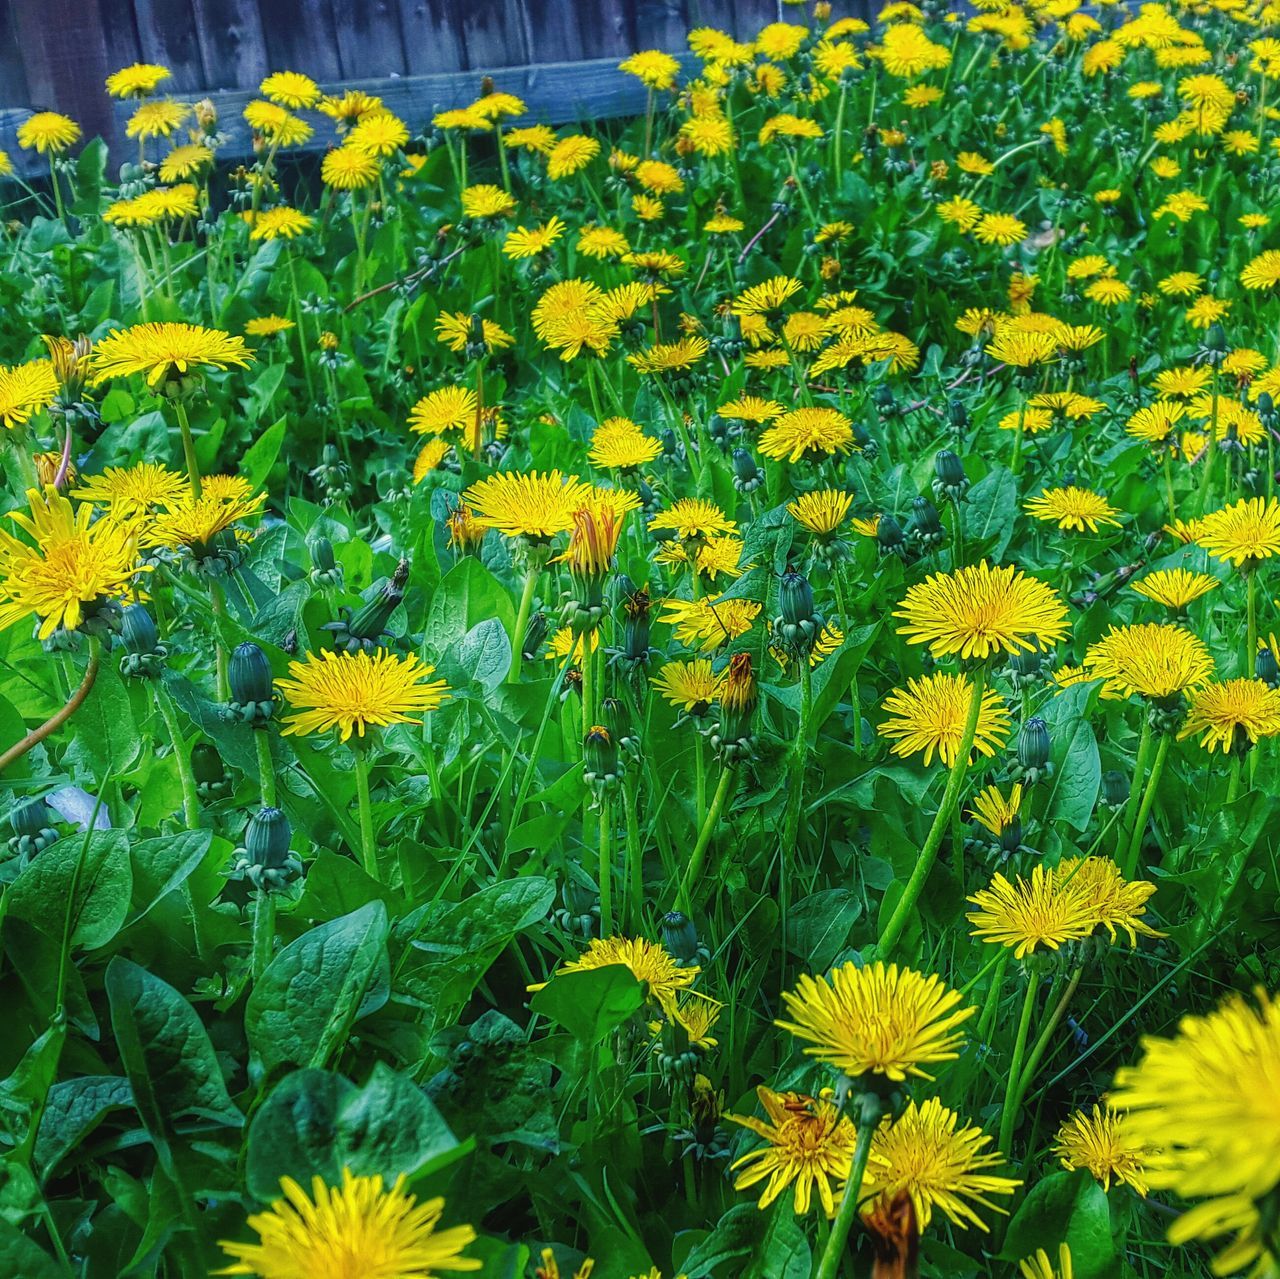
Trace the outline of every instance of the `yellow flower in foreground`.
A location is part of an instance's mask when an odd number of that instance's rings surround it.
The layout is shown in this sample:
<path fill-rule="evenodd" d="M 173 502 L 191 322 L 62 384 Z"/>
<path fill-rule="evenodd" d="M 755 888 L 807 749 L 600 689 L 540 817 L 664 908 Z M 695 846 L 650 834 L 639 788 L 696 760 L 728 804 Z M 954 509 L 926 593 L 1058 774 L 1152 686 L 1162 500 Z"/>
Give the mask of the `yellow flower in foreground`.
<path fill-rule="evenodd" d="M 941 763 L 949 767 L 954 764 L 962 741 L 972 698 L 973 684 L 966 676 L 937 673 L 919 678 L 908 678 L 906 689 L 894 689 L 882 705 L 891 717 L 878 727 L 878 735 L 895 740 L 891 753 L 904 757 L 923 752 L 925 766 L 931 764 L 935 751 Z M 1010 722 L 1003 700 L 995 690 L 988 688 L 983 692 L 972 750 L 990 758 L 1007 739 Z"/>
<path fill-rule="evenodd" d="M 473 512 L 478 526 L 495 529 L 510 537 L 522 536 L 544 541 L 573 527 L 574 512 L 588 504 L 592 488 L 576 477 L 565 477 L 558 470 L 546 474 L 507 472 L 494 475 L 473 484 L 464 495 L 464 499 Z"/>
<path fill-rule="evenodd" d="M 52 153 L 56 154 L 66 150 L 81 137 L 81 128 L 75 121 L 57 112 L 47 111 L 37 113 L 27 118 L 17 129 L 17 140 L 24 149 L 35 149 L 39 154 Z"/>
<path fill-rule="evenodd" d="M 958 1127 L 959 1116 L 934 1097 L 920 1104 L 912 1100 L 896 1120 L 886 1118 L 875 1133 L 861 1192 L 865 1213 L 904 1194 L 910 1196 L 919 1230 L 927 1229 L 936 1207 L 956 1226 L 988 1229 L 972 1205 L 1004 1212 L 987 1197 L 993 1194 L 1011 1195 L 1020 1184 L 1020 1180 L 992 1175 L 988 1170 L 1005 1161 L 1001 1153 L 983 1150 L 992 1140 L 977 1126 Z"/>
<path fill-rule="evenodd" d="M 189 482 L 186 477 L 158 463 L 141 462 L 127 468 L 108 467 L 102 474 L 84 477 L 82 485 L 71 495 L 80 500 L 93 502 L 105 507 L 113 516 L 124 517 L 146 513 L 163 506 L 170 506 L 183 501 L 189 493 Z"/>
<path fill-rule="evenodd" d="M 1228 560 L 1237 567 L 1253 568 L 1262 560 L 1280 554 L 1280 499 L 1259 497 L 1239 501 L 1230 506 L 1203 516 L 1197 543 L 1217 558 Z"/>
<path fill-rule="evenodd" d="M 1097 532 L 1099 524 L 1119 526 L 1119 520 L 1115 518 L 1117 511 L 1102 496 L 1087 489 L 1071 486 L 1049 489 L 1024 504 L 1024 509 L 1039 520 L 1055 523 L 1063 530 Z"/>
<path fill-rule="evenodd" d="M 1189 706 L 1186 721 L 1179 733 L 1180 739 L 1201 733 L 1200 745 L 1211 752 L 1219 748 L 1224 754 L 1253 746 L 1262 738 L 1280 734 L 1280 689 L 1273 689 L 1258 679 L 1239 678 L 1217 683 L 1207 683 L 1189 693 Z"/>
<path fill-rule="evenodd" d="M 1218 587 L 1219 583 L 1217 579 L 1206 574 L 1193 572 L 1186 569 L 1179 568 L 1170 570 L 1156 570 L 1130 583 L 1130 589 L 1154 601 L 1174 610 L 1183 610 L 1191 603 Z"/>
<path fill-rule="evenodd" d="M 1069 634 L 1065 605 L 1050 587 L 1011 566 L 993 568 L 984 561 L 949 573 L 937 573 L 909 589 L 895 615 L 907 623 L 897 629 L 912 643 L 927 643 L 935 659 L 951 655 L 981 659 L 1003 652 L 1034 651 L 1052 644 Z"/>
<path fill-rule="evenodd" d="M 357 190 L 369 187 L 377 180 L 380 168 L 378 159 L 369 153 L 345 145 L 331 149 L 322 161 L 321 178 L 325 184 L 339 190 Z"/>
<path fill-rule="evenodd" d="M 248 1225 L 260 1238 L 255 1245 L 222 1240 L 219 1245 L 235 1262 L 219 1274 L 278 1279 L 429 1279 L 439 1272 L 478 1271 L 482 1263 L 461 1253 L 477 1237 L 469 1225 L 437 1230 L 445 1206 L 442 1197 L 419 1203 L 406 1189 L 403 1175 L 387 1190 L 381 1176 L 355 1176 L 344 1167 L 341 1187 L 328 1187 L 320 1176 L 313 1178 L 311 1195 L 289 1177 L 281 1180 L 282 1199 L 274 1201 L 268 1211 L 249 1217 Z"/>
<path fill-rule="evenodd" d="M 1128 697 L 1136 693 L 1145 697 L 1163 699 L 1205 682 L 1213 672 L 1213 660 L 1205 643 L 1188 630 L 1172 624 L 1146 623 L 1112 628 L 1086 650 L 1083 662 L 1091 677 L 1105 679 L 1104 692 Z"/>
<path fill-rule="evenodd" d="M 853 1078 L 871 1072 L 900 1083 L 909 1076 L 931 1079 L 920 1067 L 955 1059 L 962 1035 L 958 1027 L 974 1013 L 973 1008 L 956 1008 L 962 998 L 938 977 L 879 962 L 860 968 L 851 962 L 833 970 L 829 981 L 802 974 L 794 992 L 783 991 L 782 999 L 792 1020 L 774 1023 L 812 1045 L 803 1050 Z"/>
<path fill-rule="evenodd" d="M 654 687 L 668 703 L 696 716 L 705 714 L 717 695 L 720 679 L 713 671 L 712 662 L 708 659 L 693 659 L 685 661 L 670 661 L 665 663 L 652 681 Z"/>
<path fill-rule="evenodd" d="M 187 499 L 154 516 L 145 532 L 144 541 L 147 546 L 186 547 L 199 554 L 212 549 L 218 536 L 240 521 L 259 514 L 266 499 L 265 493 L 252 498 L 246 495 L 220 496 L 206 485 L 199 499 Z"/>
<path fill-rule="evenodd" d="M 760 1084 L 756 1092 L 768 1119 L 727 1114 L 723 1117 L 764 1138 L 766 1144 L 747 1152 L 735 1161 L 731 1170 L 743 1169 L 734 1181 L 734 1189 L 745 1190 L 767 1179 L 757 1206 L 766 1209 L 794 1184 L 792 1207 L 797 1216 L 808 1214 L 814 1189 L 828 1218 L 836 1211 L 833 1186 L 848 1178 L 856 1143 L 856 1129 L 827 1095 L 815 1099 L 796 1092 L 777 1093 Z"/>
<path fill-rule="evenodd" d="M 682 968 L 663 946 L 643 938 L 610 937 L 591 939 L 587 949 L 579 958 L 560 965 L 553 976 L 592 970 L 614 966 L 624 966 L 645 986 L 647 995 L 669 1015 L 675 1015 L 678 994 L 691 988 L 701 968 L 695 966 Z M 526 988 L 532 992 L 542 989 L 549 983 L 537 983 Z"/>
<path fill-rule="evenodd" d="M 736 521 L 727 517 L 717 505 L 705 498 L 678 498 L 668 509 L 658 512 L 649 519 L 649 528 L 654 531 L 671 531 L 681 538 L 705 538 L 719 534 L 733 533 L 737 529 Z"/>
<path fill-rule="evenodd" d="M 96 342 L 89 361 L 95 386 L 113 377 L 143 373 L 149 386 L 155 388 L 169 377 L 187 375 L 205 367 L 225 369 L 233 365 L 246 367 L 254 358 L 241 337 L 191 324 L 163 322 L 138 324 L 125 330 L 112 330 L 108 336 Z"/>
<path fill-rule="evenodd" d="M 1064 1242 L 1059 1245 L 1057 1269 L 1044 1249 L 1039 1249 L 1034 1255 L 1019 1262 L 1019 1268 L 1023 1279 L 1073 1279 L 1072 1259 L 1069 1245 Z"/>
<path fill-rule="evenodd" d="M 833 408 L 819 407 L 801 407 L 785 413 L 762 432 L 759 441 L 760 452 L 767 457 L 794 463 L 807 456 L 813 458 L 849 453 L 854 447 L 852 423 L 846 415 Z"/>
<path fill-rule="evenodd" d="M 87 502 L 76 507 L 50 487 L 43 495 L 33 488 L 26 493 L 31 513 L 12 511 L 8 517 L 31 538 L 24 542 L 0 527 L 0 630 L 34 613 L 39 620 L 39 639 L 46 639 L 60 627 L 73 631 L 103 603 L 126 596 L 137 571 L 137 534 L 128 526 L 106 517 L 91 523 L 95 509 Z"/>
<path fill-rule="evenodd" d="M 279 238 L 291 240 L 311 230 L 314 225 L 314 219 L 298 210 L 289 206 L 281 205 L 258 214 L 250 230 L 250 239 L 270 241 Z"/>
<path fill-rule="evenodd" d="M 1112 1179 L 1132 1187 L 1144 1197 L 1147 1189 L 1144 1172 L 1148 1150 L 1144 1144 L 1133 1140 L 1127 1131 L 1124 1116 L 1111 1109 L 1095 1105 L 1090 1113 L 1076 1111 L 1063 1122 L 1058 1131 L 1053 1148 L 1063 1167 L 1069 1170 L 1086 1169 L 1106 1190 L 1110 1189 Z"/>
<path fill-rule="evenodd" d="M 989 887 L 968 898 L 978 909 L 965 916 L 974 925 L 973 936 L 1014 949 L 1015 958 L 1020 959 L 1041 947 L 1055 950 L 1065 943 L 1088 937 L 1095 923 L 1080 888 L 1063 885 L 1054 873 L 1037 863 L 1028 880 L 1019 876 L 1013 884 L 1001 874 L 994 875 Z"/>
<path fill-rule="evenodd" d="M 33 415 L 53 402 L 59 393 L 59 385 L 53 364 L 47 360 L 36 360 L 10 367 L 0 365 L 0 423 L 10 429 L 24 425 Z"/>
<path fill-rule="evenodd" d="M 738 598 L 709 599 L 704 597 L 692 602 L 673 598 L 664 601 L 665 611 L 659 620 L 672 625 L 675 638 L 682 644 L 709 652 L 747 632 L 763 608 L 759 602 Z"/>
<path fill-rule="evenodd" d="M 435 670 L 412 653 L 402 657 L 382 650 L 372 655 L 362 650 L 356 653 L 308 653 L 305 661 L 291 661 L 288 678 L 277 681 L 293 712 L 285 718 L 284 735 L 324 732 L 337 727 L 344 742 L 355 732 L 363 739 L 369 726 L 384 727 L 399 723 L 422 723 L 409 712 L 428 712 L 439 706 L 449 695 L 444 681 L 424 682 Z"/>
<path fill-rule="evenodd" d="M 838 490 L 827 489 L 804 494 L 787 505 L 787 512 L 803 527 L 818 536 L 831 536 L 843 523 L 852 505 L 852 494 Z"/>
<path fill-rule="evenodd" d="M 168 68 L 155 64 L 133 64 L 111 74 L 106 78 L 105 85 L 108 94 L 119 99 L 125 99 L 133 97 L 143 97 L 155 91 L 158 85 L 172 76 Z"/>
<path fill-rule="evenodd" d="M 1183 1017 L 1174 1038 L 1143 1037 L 1141 1060 L 1118 1071 L 1110 1102 L 1126 1116 L 1127 1136 L 1160 1152 L 1147 1162 L 1147 1180 L 1152 1189 L 1172 1191 L 1183 1199 L 1205 1199 L 1170 1226 L 1169 1239 L 1177 1245 L 1234 1234 L 1235 1238 L 1216 1259 L 1214 1273 L 1233 1274 L 1257 1264 L 1259 1275 L 1275 1263 L 1273 1246 L 1261 1215 L 1280 1178 L 1280 1004 L 1259 988 L 1254 1002 L 1234 993 L 1209 1015 Z"/>

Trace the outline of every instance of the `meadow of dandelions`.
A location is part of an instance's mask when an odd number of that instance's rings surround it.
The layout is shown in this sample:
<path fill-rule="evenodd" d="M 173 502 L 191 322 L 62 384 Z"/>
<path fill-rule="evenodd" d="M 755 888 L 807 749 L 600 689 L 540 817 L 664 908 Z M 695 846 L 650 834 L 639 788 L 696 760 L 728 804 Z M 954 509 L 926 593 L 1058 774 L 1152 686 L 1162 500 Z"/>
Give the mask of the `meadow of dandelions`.
<path fill-rule="evenodd" d="M 280 69 L 235 119 L 181 94 L 164 66 L 123 67 L 103 87 L 130 110 L 122 157 L 52 107 L 25 118 L 16 139 L 37 163 L 0 153 L 0 410 L 6 515 L 0 527 L 0 940 L 8 1031 L 0 1058 L 0 1272 L 31 1278 L 420 1279 L 463 1272 L 526 1279 L 1117 1279 L 1280 1274 L 1280 839 L 1277 441 L 1280 437 L 1280 7 L 1243 0 L 1171 7 L 986 0 L 964 14 L 894 2 L 866 20 L 822 0 L 756 32 L 691 29 L 685 58 L 645 49 L 620 64 L 647 104 L 635 119 L 552 126 L 497 82 L 431 119 L 401 119 L 372 94 Z"/>

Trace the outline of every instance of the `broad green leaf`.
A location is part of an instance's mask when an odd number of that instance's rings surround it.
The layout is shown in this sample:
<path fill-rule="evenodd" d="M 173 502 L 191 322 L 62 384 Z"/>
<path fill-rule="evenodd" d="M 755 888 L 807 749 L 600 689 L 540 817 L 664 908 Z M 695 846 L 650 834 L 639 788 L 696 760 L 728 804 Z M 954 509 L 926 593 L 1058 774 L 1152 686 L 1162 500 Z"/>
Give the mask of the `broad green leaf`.
<path fill-rule="evenodd" d="M 269 965 L 251 992 L 245 1011 L 245 1027 L 250 1046 L 268 1073 L 283 1065 L 321 1067 L 344 1041 L 355 1021 L 382 1006 L 389 995 L 389 968 L 386 945 L 390 928 L 385 904 L 376 900 L 347 915 L 312 929 L 284 948 Z"/>
<path fill-rule="evenodd" d="M 137 841 L 130 850 L 132 869 L 132 916 L 129 923 L 135 923 L 142 918 L 168 893 L 180 887 L 208 854 L 214 836 L 210 830 L 189 831 Z"/>
<path fill-rule="evenodd" d="M 168 983 L 131 961 L 118 956 L 108 966 L 105 981 L 112 1024 L 122 1064 L 140 1117 L 164 1165 L 172 1166 L 176 1121 L 186 1115 L 238 1127 L 244 1119 L 232 1103 L 206 1029 L 188 1001 Z"/>
<path fill-rule="evenodd" d="M 36 1162 L 44 1177 L 48 1177 L 65 1157 L 79 1147 L 104 1118 L 112 1112 L 132 1105 L 132 1091 L 127 1079 L 117 1076 L 82 1076 L 55 1085 L 50 1091 L 37 1135 L 34 1154 Z"/>
<path fill-rule="evenodd" d="M 1055 1257 L 1059 1243 L 1066 1242 L 1071 1249 L 1074 1279 L 1111 1279 L 1116 1269 L 1116 1251 L 1112 1236 L 1107 1196 L 1100 1186 L 1084 1171 L 1052 1173 L 1035 1184 L 1010 1222 L 1001 1256 L 1012 1263 L 1042 1248 Z"/>
<path fill-rule="evenodd" d="M 127 840 L 122 831 L 110 830 L 64 837 L 26 865 L 12 885 L 5 899 L 8 914 L 25 920 L 60 942 L 69 917 L 71 941 L 90 950 L 107 944 L 123 926 L 128 913 L 133 882 Z"/>
<path fill-rule="evenodd" d="M 138 758 L 142 746 L 128 694 L 114 661 L 107 656 L 102 662 L 92 689 L 75 716 L 76 733 L 67 754 L 80 761 L 99 783 L 109 775 L 126 772 Z"/>
<path fill-rule="evenodd" d="M 249 1192 L 264 1202 L 278 1196 L 280 1179 L 288 1175 L 306 1186 L 316 1174 L 330 1184 L 339 1184 L 344 1167 L 357 1175 L 381 1175 L 388 1184 L 401 1174 L 412 1175 L 428 1168 L 438 1169 L 465 1152 L 431 1101 L 409 1078 L 378 1062 L 363 1089 L 334 1073 L 306 1068 L 284 1077 L 271 1093 L 250 1124 L 246 1170 Z"/>
<path fill-rule="evenodd" d="M 788 912 L 788 946 L 791 951 L 804 960 L 806 970 L 817 972 L 826 970 L 849 941 L 852 928 L 862 912 L 862 899 L 852 888 L 838 887 L 819 891 L 797 902 Z"/>
<path fill-rule="evenodd" d="M 288 427 L 288 418 L 281 417 L 261 434 L 246 451 L 240 463 L 239 473 L 256 490 L 262 485 L 275 463 L 285 439 Z M 272 366 L 283 371 L 284 365 Z M 255 397 L 258 390 L 255 386 Z"/>
<path fill-rule="evenodd" d="M 34 1242 L 7 1221 L 0 1219 L 0 1274 L 11 1276 L 15 1279 L 70 1279 L 70 1273 L 45 1252 Z"/>
<path fill-rule="evenodd" d="M 459 561 L 441 580 L 432 599 L 424 629 L 424 646 L 437 657 L 443 659 L 466 633 L 483 621 L 497 617 L 510 636 L 514 628 L 515 615 L 510 593 L 500 584 L 496 577 L 475 558 L 468 556 Z"/>
<path fill-rule="evenodd" d="M 533 1011 L 565 1027 L 579 1040 L 589 1045 L 596 1044 L 636 1013 L 644 1004 L 644 988 L 627 967 L 621 964 L 554 975 L 546 986 L 533 995 L 529 1005 Z"/>
<path fill-rule="evenodd" d="M 996 562 L 1002 559 L 1012 539 L 1018 508 L 1018 482 L 1007 468 L 997 465 L 971 488 L 962 506 L 964 535 L 967 545 L 976 542 L 991 542 L 986 554 Z"/>

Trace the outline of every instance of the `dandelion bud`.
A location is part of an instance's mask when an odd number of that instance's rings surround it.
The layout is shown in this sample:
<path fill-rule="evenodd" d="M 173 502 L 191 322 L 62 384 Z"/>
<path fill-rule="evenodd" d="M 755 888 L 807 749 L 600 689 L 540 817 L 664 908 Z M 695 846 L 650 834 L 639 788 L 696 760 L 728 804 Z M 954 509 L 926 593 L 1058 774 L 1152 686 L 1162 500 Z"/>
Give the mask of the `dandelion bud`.
<path fill-rule="evenodd" d="M 960 435 L 966 432 L 969 426 L 969 416 L 966 406 L 960 399 L 953 399 L 948 402 L 947 413 L 948 425 L 953 434 Z"/>
<path fill-rule="evenodd" d="M 333 633 L 335 650 L 354 652 L 361 650 L 371 652 L 382 646 L 384 638 L 389 637 L 388 625 L 392 615 L 403 599 L 409 570 L 408 560 L 401 558 L 392 577 L 373 598 L 356 611 L 343 606 L 339 620 L 327 623 L 322 628 Z"/>
<path fill-rule="evenodd" d="M 260 726 L 271 719 L 274 709 L 274 693 L 272 672 L 266 654 L 258 644 L 250 641 L 239 644 L 233 651 L 228 666 L 230 696 L 227 705 L 228 717 L 238 722 Z"/>
<path fill-rule="evenodd" d="M 935 548 L 945 540 L 945 533 L 937 510 L 929 499 L 919 495 L 912 501 L 913 513 L 912 534 L 927 549 Z"/>
<path fill-rule="evenodd" d="M 478 524 L 471 509 L 465 505 L 460 505 L 448 516 L 449 545 L 461 554 L 478 553 L 485 536 L 486 530 Z"/>
<path fill-rule="evenodd" d="M 621 530 L 621 519 L 611 507 L 602 504 L 594 508 L 584 507 L 574 513 L 574 523 L 565 552 L 555 562 L 567 563 L 574 590 L 562 607 L 562 622 L 579 634 L 595 630 L 603 619 L 604 613 L 603 591 L 607 575 L 612 566 Z"/>
<path fill-rule="evenodd" d="M 143 605 L 135 604 L 127 607 L 122 615 L 121 634 L 122 642 L 129 653 L 137 655 L 149 654 L 155 651 L 159 638 L 156 624 L 148 610 Z"/>
<path fill-rule="evenodd" d="M 1280 687 L 1280 666 L 1277 662 L 1276 654 L 1269 645 L 1264 644 L 1258 651 L 1255 661 L 1255 674 L 1258 679 L 1272 688 Z"/>
<path fill-rule="evenodd" d="M 8 824 L 13 833 L 8 842 L 9 852 L 26 861 L 58 841 L 59 834 L 52 824 L 55 816 L 43 799 L 36 797 L 17 802 L 10 809 L 7 816 Z"/>
<path fill-rule="evenodd" d="M 635 665 L 648 663 L 652 650 L 650 643 L 651 613 L 652 602 L 647 585 L 637 589 L 633 587 L 630 592 L 622 596 L 621 607 L 623 626 L 623 642 L 619 654 L 625 662 Z"/>
<path fill-rule="evenodd" d="M 192 771 L 196 784 L 197 793 L 202 800 L 209 800 L 221 798 L 230 793 L 231 787 L 225 773 L 221 757 L 217 749 L 208 742 L 199 742 L 193 747 L 191 759 Z"/>
<path fill-rule="evenodd" d="M 1270 429 L 1277 425 L 1277 420 L 1280 416 L 1277 412 L 1274 400 L 1270 393 L 1264 391 L 1258 395 L 1256 403 L 1256 410 L 1263 425 Z"/>
<path fill-rule="evenodd" d="M 1117 770 L 1109 770 L 1103 774 L 1101 792 L 1103 805 L 1114 811 L 1121 809 L 1128 803 L 1130 792 L 1130 781 L 1124 774 Z"/>
<path fill-rule="evenodd" d="M 621 699 L 614 697 L 604 697 L 601 703 L 601 716 L 605 727 L 624 756 L 633 759 L 638 759 L 640 755 L 640 738 L 633 725 L 629 708 Z"/>
<path fill-rule="evenodd" d="M 522 659 L 531 661 L 535 659 L 546 638 L 548 630 L 548 621 L 544 612 L 536 611 L 529 617 L 521 643 Z"/>
<path fill-rule="evenodd" d="M 343 579 L 342 569 L 336 562 L 331 542 L 327 537 L 317 536 L 310 540 L 308 544 L 312 560 L 313 567 L 310 574 L 310 579 L 313 585 L 323 588 L 336 588 L 341 586 Z"/>
<path fill-rule="evenodd" d="M 282 810 L 272 807 L 263 807 L 251 819 L 245 833 L 245 850 L 254 865 L 267 869 L 277 869 L 283 866 L 288 855 L 292 832 L 288 818 Z"/>
<path fill-rule="evenodd" d="M 934 463 L 935 477 L 932 485 L 935 496 L 955 502 L 962 500 L 969 487 L 969 482 L 964 469 L 963 462 L 957 454 L 949 450 L 941 450 L 936 454 Z"/>
<path fill-rule="evenodd" d="M 905 559 L 908 549 L 902 527 L 891 514 L 882 514 L 879 519 L 876 531 L 876 541 L 882 555 L 892 554 Z"/>
<path fill-rule="evenodd" d="M 780 612 L 773 622 L 773 638 L 776 645 L 785 652 L 807 659 L 822 630 L 824 619 L 816 610 L 812 588 L 806 577 L 796 571 L 789 571 L 781 577 L 779 594 Z"/>
<path fill-rule="evenodd" d="M 733 656 L 721 683 L 719 695 L 719 722 L 711 737 L 711 742 L 726 767 L 749 759 L 753 753 L 754 739 L 752 720 L 758 701 L 758 690 L 749 653 L 738 653 Z"/>
<path fill-rule="evenodd" d="M 215 105 L 211 99 L 207 97 L 194 104 L 193 111 L 198 125 L 208 135 L 216 134 L 218 126 L 218 113 Z"/>
<path fill-rule="evenodd" d="M 746 494 L 755 491 L 763 482 L 763 475 L 754 458 L 748 450 L 740 447 L 734 449 L 731 457 L 734 479 L 734 485 L 738 492 Z"/>
<path fill-rule="evenodd" d="M 592 790 L 598 802 L 606 795 L 616 790 L 622 778 L 617 746 L 608 729 L 601 725 L 594 725 L 587 732 L 584 739 L 584 779 Z"/>
<path fill-rule="evenodd" d="M 672 911 L 663 916 L 661 923 L 661 938 L 663 946 L 672 957 L 685 963 L 691 963 L 697 958 L 699 946 L 696 927 L 689 917 L 678 911 Z"/>

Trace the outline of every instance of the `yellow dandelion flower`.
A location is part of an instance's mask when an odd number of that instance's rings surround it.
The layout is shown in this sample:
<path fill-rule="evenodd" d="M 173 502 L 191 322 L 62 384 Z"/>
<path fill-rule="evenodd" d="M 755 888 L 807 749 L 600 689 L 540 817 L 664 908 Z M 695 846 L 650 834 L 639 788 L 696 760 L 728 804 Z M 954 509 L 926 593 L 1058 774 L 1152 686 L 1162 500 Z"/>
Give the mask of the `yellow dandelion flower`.
<path fill-rule="evenodd" d="M 1185 610 L 1187 606 L 1219 586 L 1218 580 L 1211 576 L 1181 568 L 1169 570 L 1156 570 L 1129 584 L 1131 590 L 1173 610 Z"/>
<path fill-rule="evenodd" d="M 95 503 L 120 519 L 153 512 L 159 508 L 179 504 L 188 496 L 190 487 L 187 477 L 157 463 L 141 462 L 127 468 L 108 467 L 102 474 L 84 477 L 82 484 L 71 495 L 78 500 Z"/>
<path fill-rule="evenodd" d="M 763 607 L 759 602 L 738 598 L 719 598 L 714 600 L 704 597 L 693 602 L 671 598 L 664 601 L 664 613 L 658 620 L 672 625 L 674 637 L 682 644 L 708 653 L 742 635 L 750 629 Z"/>
<path fill-rule="evenodd" d="M 1039 520 L 1056 523 L 1062 530 L 1097 532 L 1099 524 L 1119 527 L 1120 521 L 1114 517 L 1118 512 L 1100 494 L 1074 486 L 1046 490 L 1036 497 L 1024 503 L 1024 510 Z"/>
<path fill-rule="evenodd" d="M 572 528 L 575 512 L 587 504 L 593 492 L 592 487 L 574 476 L 566 477 L 558 470 L 546 474 L 505 472 L 480 480 L 463 495 L 479 526 L 497 529 L 505 535 L 543 541 Z"/>
<path fill-rule="evenodd" d="M 160 322 L 139 324 L 124 330 L 115 330 L 96 342 L 90 358 L 94 384 L 99 385 L 110 378 L 143 374 L 149 387 L 154 389 L 167 380 L 184 377 L 206 368 L 226 369 L 232 366 L 246 367 L 254 358 L 240 337 L 221 331 L 183 323 Z"/>
<path fill-rule="evenodd" d="M 1180 626 L 1161 623 L 1144 623 L 1111 628 L 1106 635 L 1087 648 L 1083 661 L 1092 678 L 1104 678 L 1106 692 L 1126 697 L 1136 693 L 1146 697 L 1161 700 L 1206 682 L 1213 672 L 1213 660 L 1204 641 Z"/>
<path fill-rule="evenodd" d="M 301 73 L 290 71 L 281 71 L 269 75 L 260 83 L 259 90 L 265 97 L 280 105 L 294 110 L 310 108 L 316 105 L 322 95 L 319 86 L 309 77 Z"/>
<path fill-rule="evenodd" d="M 1215 557 L 1229 561 L 1238 568 L 1253 569 L 1264 559 L 1280 554 L 1280 500 L 1258 498 L 1240 500 L 1230 506 L 1204 516 L 1200 522 L 1200 530 L 1196 538 L 1197 543 Z"/>
<path fill-rule="evenodd" d="M 806 406 L 783 413 L 759 437 L 759 450 L 767 457 L 794 463 L 804 457 L 817 458 L 849 453 L 855 447 L 851 420 L 836 409 L 814 406 Z"/>
<path fill-rule="evenodd" d="M 138 63 L 121 69 L 111 74 L 106 78 L 105 87 L 110 96 L 120 99 L 144 97 L 154 92 L 160 84 L 172 76 L 168 68 L 155 64 L 144 64 Z"/>
<path fill-rule="evenodd" d="M 883 708 L 891 717 L 877 728 L 878 735 L 893 740 L 892 753 L 904 757 L 923 752 L 925 766 L 930 765 L 936 752 L 941 763 L 949 767 L 954 764 L 962 742 L 973 693 L 972 682 L 964 676 L 940 673 L 908 679 L 906 689 L 894 689 L 883 703 Z M 1010 720 L 1002 699 L 994 690 L 987 688 L 983 692 L 972 750 L 990 758 L 1008 739 Z"/>
<path fill-rule="evenodd" d="M 1141 1195 L 1146 1196 L 1145 1163 L 1150 1151 L 1144 1144 L 1133 1140 L 1126 1130 L 1125 1117 L 1114 1110 L 1094 1105 L 1091 1112 L 1076 1111 L 1061 1124 L 1054 1141 L 1053 1152 L 1066 1170 L 1085 1169 L 1108 1191 L 1113 1181 L 1130 1186 Z"/>
<path fill-rule="evenodd" d="M 1250 748 L 1262 738 L 1280 734 L 1280 689 L 1273 689 L 1258 679 L 1238 678 L 1218 683 L 1206 683 L 1190 692 L 1187 719 L 1179 733 L 1179 739 L 1201 733 L 1200 745 L 1212 753 L 1216 748 L 1225 753 Z"/>
<path fill-rule="evenodd" d="M 19 145 L 25 149 L 34 150 L 41 154 L 58 154 L 68 149 L 81 137 L 81 128 L 75 121 L 57 112 L 43 111 L 30 116 L 19 125 L 16 135 Z"/>

